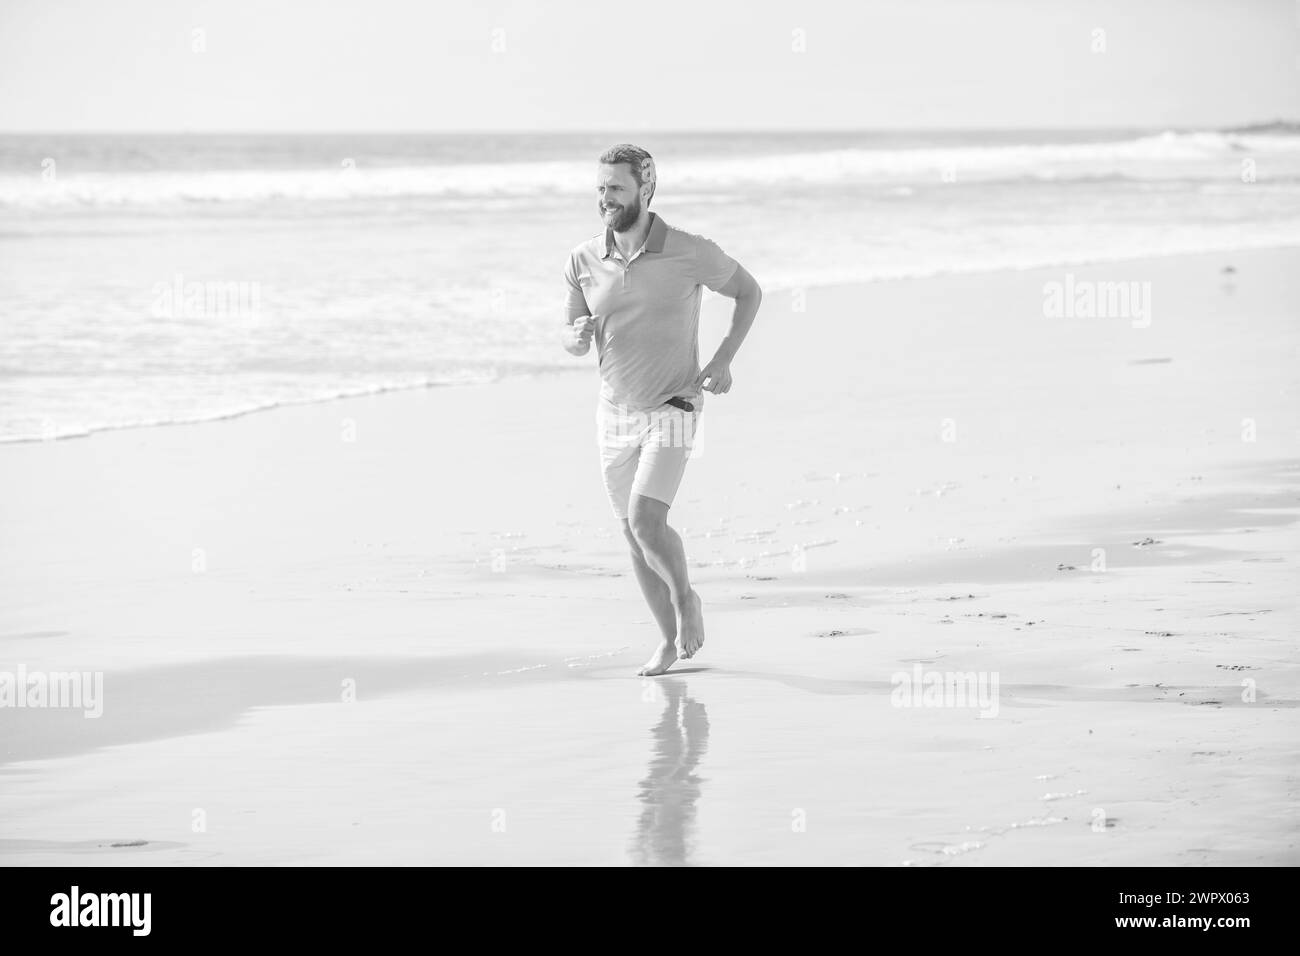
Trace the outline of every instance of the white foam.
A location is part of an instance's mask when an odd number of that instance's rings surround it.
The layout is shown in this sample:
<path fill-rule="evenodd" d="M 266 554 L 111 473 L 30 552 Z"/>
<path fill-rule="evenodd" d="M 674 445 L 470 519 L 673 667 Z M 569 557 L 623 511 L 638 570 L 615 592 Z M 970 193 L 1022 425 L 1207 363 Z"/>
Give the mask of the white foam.
<path fill-rule="evenodd" d="M 1300 136 L 1274 133 L 1169 132 L 1120 141 L 879 149 L 855 148 L 757 156 L 691 157 L 666 165 L 663 186 L 696 193 L 798 184 L 815 185 L 886 184 L 940 182 L 947 176 L 963 181 L 1104 179 L 1113 176 L 1160 179 L 1200 170 L 1207 179 L 1214 171 L 1209 165 L 1266 155 L 1294 164 L 1300 156 Z M 48 182 L 39 175 L 0 175 L 0 205 L 21 208 L 60 208 L 248 203 L 283 201 L 306 202 L 427 198 L 462 204 L 470 201 L 535 199 L 540 193 L 580 195 L 590 190 L 591 164 L 586 160 L 513 163 L 438 164 L 382 167 L 161 172 L 63 172 Z M 894 187 L 894 195 L 910 196 L 910 187 Z"/>

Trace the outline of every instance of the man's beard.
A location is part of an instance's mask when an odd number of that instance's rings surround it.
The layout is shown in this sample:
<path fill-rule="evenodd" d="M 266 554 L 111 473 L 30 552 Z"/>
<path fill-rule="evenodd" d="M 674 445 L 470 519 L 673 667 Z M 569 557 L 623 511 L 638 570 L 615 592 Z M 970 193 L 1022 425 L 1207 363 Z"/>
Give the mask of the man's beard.
<path fill-rule="evenodd" d="M 638 221 L 641 211 L 641 202 L 638 194 L 634 198 L 632 206 L 623 206 L 613 218 L 605 221 L 607 226 L 617 232 L 626 232 Z M 603 221 L 605 218 L 602 203 L 601 211 Z"/>

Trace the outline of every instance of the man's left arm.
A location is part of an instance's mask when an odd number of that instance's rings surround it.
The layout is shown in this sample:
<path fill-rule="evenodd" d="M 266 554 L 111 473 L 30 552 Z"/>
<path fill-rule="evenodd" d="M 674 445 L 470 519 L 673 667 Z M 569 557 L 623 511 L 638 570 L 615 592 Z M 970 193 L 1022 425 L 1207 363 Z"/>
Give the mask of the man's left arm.
<path fill-rule="evenodd" d="M 735 270 L 725 284 L 713 290 L 736 301 L 729 330 L 710 361 L 702 370 L 695 385 L 716 394 L 724 394 L 730 389 L 732 382 L 730 366 L 753 323 L 762 300 L 762 290 L 756 281 L 741 264 L 736 263 Z"/>

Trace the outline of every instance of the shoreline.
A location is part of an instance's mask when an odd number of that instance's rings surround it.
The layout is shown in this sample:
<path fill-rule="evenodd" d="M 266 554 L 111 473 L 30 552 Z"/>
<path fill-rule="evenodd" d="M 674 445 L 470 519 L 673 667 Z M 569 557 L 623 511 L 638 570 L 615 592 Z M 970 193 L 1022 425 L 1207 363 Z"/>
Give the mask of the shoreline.
<path fill-rule="evenodd" d="M 588 371 L 583 365 L 558 366 L 509 373 L 481 382 L 427 381 L 420 383 L 365 386 L 352 391 L 315 398 L 278 401 L 186 419 L 95 425 L 73 433 L 49 436 L 0 437 L 0 445 L 38 444 L 88 438 L 99 434 L 132 430 L 210 424 L 289 407 L 326 404 L 385 394 L 444 388 L 475 388 L 495 386 L 504 381 L 528 380 Z M 926 271 L 861 279 L 848 279 L 814 283 L 804 286 L 777 283 L 764 288 L 767 293 L 791 293 L 800 289 L 806 292 L 839 292 L 859 286 L 892 283 L 939 281 L 964 277 L 1047 271 L 1059 269 L 1167 261 L 1171 259 L 1252 254 L 1258 252 L 1278 252 L 1300 248 L 1300 243 L 1268 243 L 1240 246 L 1228 250 L 1208 249 L 1164 252 L 1140 256 L 1121 254 L 1114 256 L 1094 256 L 1018 266 L 1003 265 L 954 270 Z M 722 297 L 706 292 L 701 309 L 701 319 L 712 309 L 725 308 Z M 701 363 L 707 362 L 707 356 L 701 354 Z"/>

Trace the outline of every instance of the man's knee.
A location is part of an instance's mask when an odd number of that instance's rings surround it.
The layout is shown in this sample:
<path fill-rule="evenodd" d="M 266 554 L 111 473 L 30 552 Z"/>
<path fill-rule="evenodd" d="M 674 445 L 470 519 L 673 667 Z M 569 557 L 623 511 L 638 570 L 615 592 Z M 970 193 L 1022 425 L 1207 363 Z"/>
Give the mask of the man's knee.
<path fill-rule="evenodd" d="M 629 511 L 628 525 L 633 539 L 640 545 L 644 546 L 647 542 L 652 543 L 660 538 L 666 526 L 667 508 L 661 502 L 639 496 L 633 496 L 633 501 Z"/>
<path fill-rule="evenodd" d="M 625 538 L 628 542 L 632 552 L 635 557 L 643 557 L 642 550 L 640 543 L 637 539 L 628 518 L 621 519 L 622 530 Z"/>

